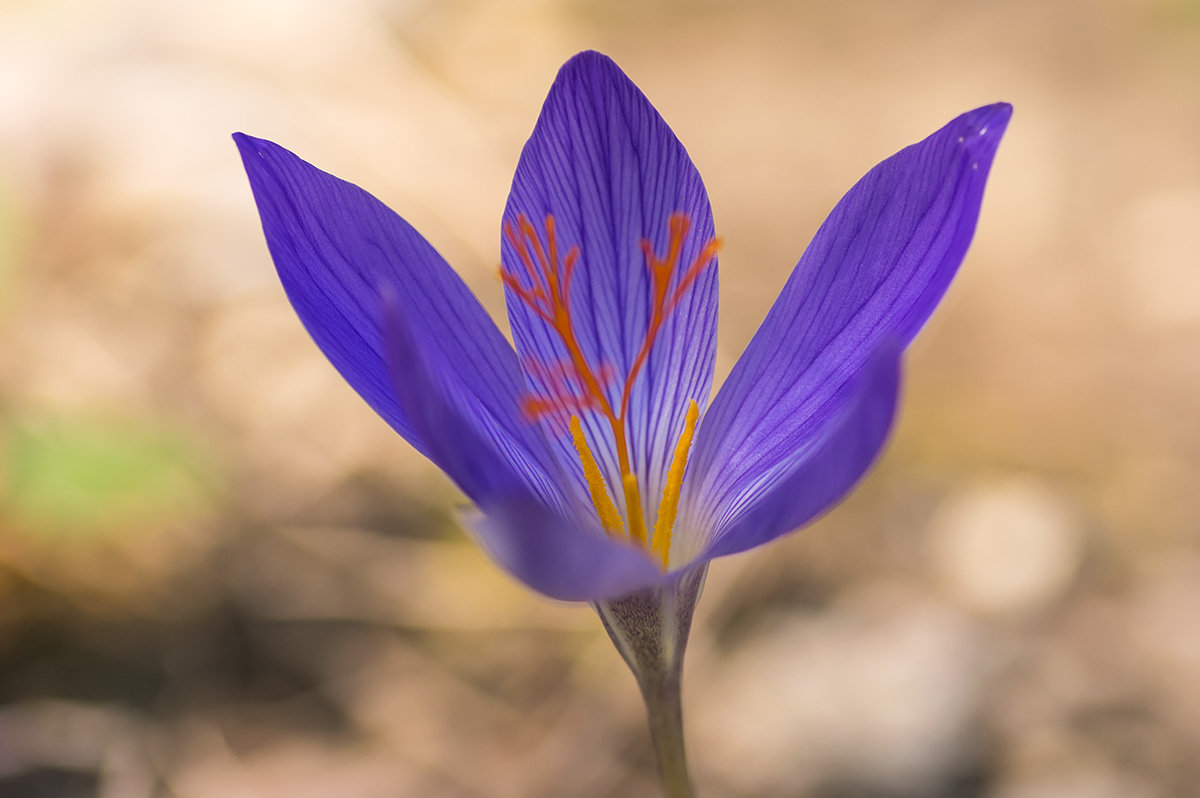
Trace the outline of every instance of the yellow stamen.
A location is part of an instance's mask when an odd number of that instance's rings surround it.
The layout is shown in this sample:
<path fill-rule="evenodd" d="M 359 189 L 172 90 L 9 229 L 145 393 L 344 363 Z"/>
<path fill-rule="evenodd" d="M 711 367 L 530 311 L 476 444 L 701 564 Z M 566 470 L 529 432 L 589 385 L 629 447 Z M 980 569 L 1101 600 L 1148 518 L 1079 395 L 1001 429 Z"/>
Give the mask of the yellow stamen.
<path fill-rule="evenodd" d="M 623 482 L 629 526 L 629 534 L 632 541 L 644 547 L 647 546 L 647 531 L 636 475 L 628 471 L 623 477 Z"/>
<path fill-rule="evenodd" d="M 696 401 L 692 400 L 687 411 L 684 429 L 675 448 L 655 526 L 652 549 L 653 553 L 659 557 L 665 570 L 668 566 L 673 527 L 676 517 L 682 482 L 686 467 L 690 448 L 698 417 L 698 407 Z"/>
<path fill-rule="evenodd" d="M 608 492 L 605 480 L 591 452 L 578 417 L 571 416 L 569 425 L 575 447 L 579 454 L 591 499 L 596 509 L 603 528 L 611 535 L 619 535 L 624 531 L 620 515 Z"/>

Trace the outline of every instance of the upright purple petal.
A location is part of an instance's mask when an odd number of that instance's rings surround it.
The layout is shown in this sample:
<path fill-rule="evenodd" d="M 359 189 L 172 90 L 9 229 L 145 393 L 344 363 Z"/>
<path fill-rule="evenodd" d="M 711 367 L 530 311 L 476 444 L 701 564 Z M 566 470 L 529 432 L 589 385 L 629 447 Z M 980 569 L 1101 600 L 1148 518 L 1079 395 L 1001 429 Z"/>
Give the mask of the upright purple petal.
<path fill-rule="evenodd" d="M 965 113 L 928 138 L 905 149 L 875 167 L 846 194 L 820 228 L 764 322 L 716 398 L 698 432 L 684 497 L 700 508 L 710 530 L 760 492 L 756 485 L 768 474 L 786 473 L 806 459 L 811 445 L 828 434 L 822 427 L 838 416 L 836 405 L 847 395 L 846 388 L 885 339 L 907 344 L 932 312 L 964 256 L 974 232 L 989 168 L 1012 111 L 1002 102 Z"/>
<path fill-rule="evenodd" d="M 482 514 L 468 521 L 468 529 L 488 555 L 516 578 L 545 595 L 565 601 L 603 601 L 661 582 L 666 577 L 644 552 L 605 536 L 593 514 L 577 504 L 553 507 L 532 488 L 522 458 L 513 456 L 512 448 L 520 444 L 531 447 L 548 445 L 535 427 L 526 427 L 531 434 L 521 441 L 512 441 L 495 429 L 493 421 L 463 382 L 463 375 L 449 366 L 428 339 L 426 330 L 408 325 L 401 314 L 389 312 L 386 330 L 398 401 L 415 429 L 429 444 L 429 455 L 475 503 Z"/>
<path fill-rule="evenodd" d="M 641 348 L 651 316 L 651 280 L 641 242 L 646 238 L 660 256 L 668 251 L 670 215 L 683 212 L 691 222 L 671 287 L 714 237 L 711 209 L 700 176 L 679 141 L 649 101 L 611 60 L 597 52 L 583 52 L 566 63 L 555 80 L 532 135 L 521 154 L 503 222 L 516 229 L 522 217 L 530 221 L 544 244 L 546 215 L 554 216 L 559 255 L 576 246 L 581 250 L 570 293 L 570 309 L 581 348 L 592 369 L 610 374 L 604 390 L 614 410 L 619 412 L 623 383 Z M 633 463 L 646 497 L 659 495 L 674 441 L 681 432 L 689 400 L 705 405 L 713 373 L 717 295 L 716 262 L 712 258 L 669 316 L 633 386 L 626 421 Z M 536 364 L 551 368 L 568 360 L 561 338 L 509 287 L 508 310 L 516 347 L 524 362 L 531 362 L 531 387 L 541 388 Z M 617 460 L 609 426 L 596 413 L 583 414 L 582 422 L 611 483 L 617 476 Z M 522 257 L 507 237 L 502 242 L 503 267 L 529 288 L 532 284 Z M 577 460 L 569 439 L 561 439 L 561 453 L 567 462 Z"/>
<path fill-rule="evenodd" d="M 407 325 L 420 328 L 441 363 L 461 376 L 463 389 L 489 420 L 495 438 L 535 483 L 551 485 L 558 466 L 550 451 L 529 445 L 530 428 L 516 410 L 526 387 L 514 352 L 468 288 L 427 241 L 406 222 L 362 189 L 321 171 L 269 141 L 239 134 L 235 136 L 260 212 L 267 242 L 288 297 L 311 336 L 341 374 L 388 423 L 427 456 L 433 442 L 416 428 L 398 399 L 388 364 L 381 317 L 383 292 L 387 292 Z"/>

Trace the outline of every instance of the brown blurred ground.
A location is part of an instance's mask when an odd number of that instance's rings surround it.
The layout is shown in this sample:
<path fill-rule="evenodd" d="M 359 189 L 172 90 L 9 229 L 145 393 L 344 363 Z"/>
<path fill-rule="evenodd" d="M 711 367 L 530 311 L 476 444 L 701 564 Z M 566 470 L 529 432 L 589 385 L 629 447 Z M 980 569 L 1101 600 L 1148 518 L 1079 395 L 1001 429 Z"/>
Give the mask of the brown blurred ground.
<path fill-rule="evenodd" d="M 976 244 L 945 305 L 910 354 L 905 414 L 884 462 L 850 501 L 803 534 L 713 566 L 689 655 L 685 697 L 695 778 L 704 796 L 1103 798 L 1197 795 L 1200 776 L 1200 421 L 1200 5 L 1194 0 L 922 2 L 553 2 L 9 0 L 0 6 L 0 796 L 239 798 L 243 796 L 651 796 L 654 774 L 634 685 L 588 608 L 552 605 L 504 579 L 453 527 L 454 490 L 365 407 L 308 342 L 278 288 L 229 134 L 237 129 L 273 139 L 378 195 L 425 232 L 498 315 L 497 223 L 516 157 L 559 63 L 587 46 L 609 52 L 660 107 L 704 173 L 723 237 L 721 375 L 745 345 L 825 211 L 870 165 L 971 107 L 1004 98 L 1017 112 L 997 162 Z"/>

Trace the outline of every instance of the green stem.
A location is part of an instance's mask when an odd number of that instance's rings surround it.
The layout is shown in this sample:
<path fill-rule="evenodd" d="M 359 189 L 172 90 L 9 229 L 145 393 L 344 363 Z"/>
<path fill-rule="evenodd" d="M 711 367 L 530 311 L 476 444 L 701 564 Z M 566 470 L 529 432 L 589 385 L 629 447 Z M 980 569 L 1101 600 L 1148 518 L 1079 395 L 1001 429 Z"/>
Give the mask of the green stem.
<path fill-rule="evenodd" d="M 640 682 L 641 691 L 646 706 L 652 742 L 655 749 L 661 781 L 666 798 L 692 798 L 693 793 L 688 772 L 682 720 L 680 677 L 677 671 L 651 683 Z"/>
<path fill-rule="evenodd" d="M 646 705 L 650 733 L 666 798 L 690 798 L 694 795 L 688 773 L 682 722 L 681 681 L 683 658 L 695 606 L 701 592 L 707 568 L 702 565 L 684 571 L 663 585 L 633 593 L 619 599 L 593 604 L 605 629 L 634 674 Z"/>

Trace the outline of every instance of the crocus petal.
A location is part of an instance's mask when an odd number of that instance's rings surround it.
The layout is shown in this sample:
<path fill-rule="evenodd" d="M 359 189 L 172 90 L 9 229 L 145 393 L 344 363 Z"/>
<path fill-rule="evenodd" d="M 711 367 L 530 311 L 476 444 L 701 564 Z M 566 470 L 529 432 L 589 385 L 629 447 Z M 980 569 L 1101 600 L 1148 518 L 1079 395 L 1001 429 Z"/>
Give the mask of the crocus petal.
<path fill-rule="evenodd" d="M 604 601 L 661 582 L 665 577 L 644 552 L 606 537 L 589 514 L 552 508 L 529 487 L 528 475 L 509 450 L 516 442 L 496 434 L 492 421 L 463 383 L 462 374 L 450 368 L 422 329 L 409 325 L 401 314 L 393 313 L 395 299 L 389 296 L 386 328 L 390 360 L 396 379 L 396 398 L 412 425 L 429 444 L 429 457 L 451 477 L 482 512 L 468 520 L 467 527 L 483 549 L 504 569 L 535 590 L 553 598 L 569 601 Z M 528 446 L 547 445 L 536 428 L 527 427 L 531 434 L 522 443 Z"/>
<path fill-rule="evenodd" d="M 835 406 L 846 393 L 845 386 L 886 339 L 907 345 L 937 304 L 965 254 L 975 228 L 987 174 L 1012 110 L 1003 102 L 966 113 L 926 139 L 903 150 L 875 167 L 847 193 L 822 225 L 762 325 L 712 405 L 698 432 L 684 497 L 702 509 L 700 529 L 715 529 L 746 504 L 765 475 L 787 472 L 805 457 L 811 442 L 825 437 L 822 426 L 839 415 Z"/>
<path fill-rule="evenodd" d="M 512 437 L 520 436 L 514 425 L 525 426 L 514 411 L 526 387 L 513 350 L 471 292 L 433 247 L 404 220 L 359 187 L 323 172 L 269 141 L 235 134 L 260 213 L 267 242 L 286 293 L 311 336 L 341 374 L 384 419 L 419 450 L 428 455 L 431 442 L 418 433 L 396 399 L 388 367 L 380 315 L 382 290 L 390 291 L 410 323 L 426 330 L 446 361 L 463 379 L 464 386 L 496 419 L 505 419 Z"/>
<path fill-rule="evenodd" d="M 846 495 L 867 471 L 883 447 L 895 417 L 899 387 L 899 352 L 896 346 L 885 346 L 857 377 L 847 384 L 842 395 L 833 398 L 829 414 L 820 427 L 820 435 L 806 443 L 803 451 L 793 456 L 794 466 L 785 473 L 762 473 L 757 483 L 743 495 L 740 508 L 730 507 L 712 536 L 708 548 L 699 559 L 704 560 L 752 548 L 807 524 Z"/>
<path fill-rule="evenodd" d="M 651 315 L 651 280 L 640 242 L 646 238 L 660 255 L 668 250 L 668 218 L 677 211 L 688 215 L 692 227 L 683 245 L 673 286 L 714 235 L 710 206 L 701 178 L 678 139 L 642 93 L 610 59 L 596 52 L 583 52 L 564 64 L 551 88 L 535 128 L 520 157 L 504 216 L 505 224 L 516 226 L 524 216 L 543 234 L 546 215 L 554 215 L 560 255 L 577 245 L 581 253 L 573 276 L 570 309 L 582 350 L 593 369 L 612 372 L 605 391 L 615 411 L 619 407 L 623 384 L 642 345 Z M 702 271 L 670 315 L 634 385 L 626 420 L 634 470 L 642 481 L 644 495 L 658 496 L 674 442 L 682 429 L 689 399 L 704 407 L 711 384 L 715 352 L 717 277 L 715 259 Z M 568 360 L 559 336 L 509 288 L 508 309 L 515 344 L 523 360 L 552 365 Z M 614 480 L 618 470 L 611 431 L 598 414 L 585 414 L 582 420 L 602 468 Z M 506 270 L 528 284 L 527 270 L 508 238 L 502 241 L 502 259 Z M 569 439 L 559 437 L 565 460 L 576 461 Z"/>
<path fill-rule="evenodd" d="M 557 600 L 598 602 L 611 600 L 662 583 L 667 577 L 644 553 L 628 545 L 581 531 L 539 505 L 510 501 L 466 524 L 468 530 L 480 546 L 500 567 L 536 591 Z"/>

